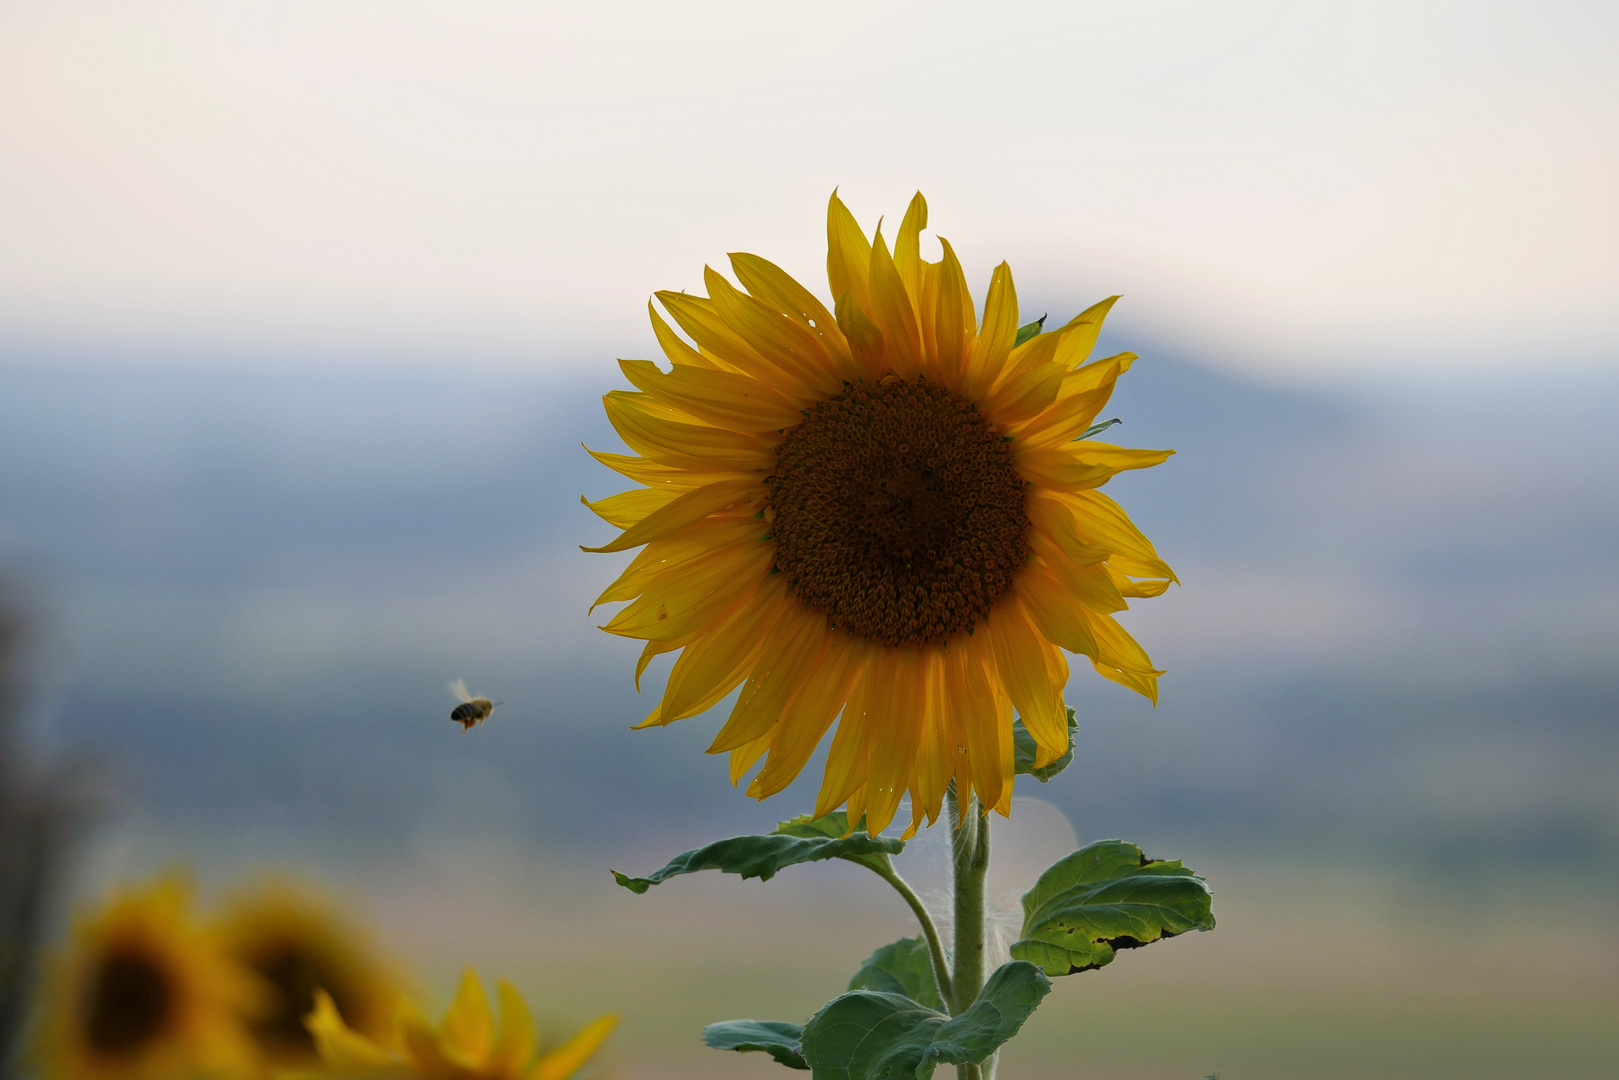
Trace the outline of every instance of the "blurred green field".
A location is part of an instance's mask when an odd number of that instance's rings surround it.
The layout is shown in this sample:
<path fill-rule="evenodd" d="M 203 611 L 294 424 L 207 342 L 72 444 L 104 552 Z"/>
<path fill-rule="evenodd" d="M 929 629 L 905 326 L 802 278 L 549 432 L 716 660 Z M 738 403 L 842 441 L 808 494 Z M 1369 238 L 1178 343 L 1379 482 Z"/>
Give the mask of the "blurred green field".
<path fill-rule="evenodd" d="M 1252 858 L 1199 863 L 1215 890 L 1219 928 L 1124 954 L 1102 971 L 1061 979 L 1005 1059 L 1004 1078 L 1086 1077 L 1096 1080 L 1194 1080 L 1218 1069 L 1225 1078 L 1527 1078 L 1595 1080 L 1619 1076 L 1619 901 L 1599 883 L 1525 867 L 1520 878 L 1483 883 L 1411 878 L 1368 867 Z M 377 931 L 415 960 L 429 997 L 442 1003 L 462 964 L 513 978 L 559 1029 L 611 1008 L 624 1014 L 607 1063 L 612 1077 L 760 1077 L 779 1069 L 765 1057 L 708 1051 L 697 1036 L 708 1021 L 745 1017 L 802 1021 L 836 991 L 872 948 L 914 931 L 900 903 L 874 878 L 846 864 L 791 868 L 769 884 L 707 875 L 676 880 L 638 897 L 614 886 L 606 869 L 544 863 L 494 847 L 369 870 L 348 887 L 371 911 Z"/>

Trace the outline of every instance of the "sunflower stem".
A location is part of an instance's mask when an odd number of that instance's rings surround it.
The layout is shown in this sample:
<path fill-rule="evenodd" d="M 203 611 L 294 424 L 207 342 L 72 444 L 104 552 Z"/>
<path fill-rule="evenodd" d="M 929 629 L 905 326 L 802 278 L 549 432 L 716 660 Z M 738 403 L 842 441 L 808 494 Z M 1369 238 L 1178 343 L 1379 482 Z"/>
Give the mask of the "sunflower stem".
<path fill-rule="evenodd" d="M 955 1011 L 953 981 L 937 927 L 923 902 L 908 883 L 893 868 L 891 862 L 884 860 L 886 868 L 876 872 L 898 892 L 915 914 L 920 924 L 929 948 L 936 983 L 947 1008 L 953 1015 Z"/>
<path fill-rule="evenodd" d="M 961 792 L 953 786 L 949 794 L 950 823 L 952 828 L 952 859 L 955 929 L 953 982 L 954 988 L 953 1015 L 958 1015 L 972 1005 L 982 989 L 984 981 L 986 927 L 986 881 L 989 856 L 989 820 L 982 812 L 976 796 L 968 793 L 964 802 Z M 986 1071 L 977 1064 L 961 1064 L 957 1066 L 957 1080 L 982 1080 Z"/>

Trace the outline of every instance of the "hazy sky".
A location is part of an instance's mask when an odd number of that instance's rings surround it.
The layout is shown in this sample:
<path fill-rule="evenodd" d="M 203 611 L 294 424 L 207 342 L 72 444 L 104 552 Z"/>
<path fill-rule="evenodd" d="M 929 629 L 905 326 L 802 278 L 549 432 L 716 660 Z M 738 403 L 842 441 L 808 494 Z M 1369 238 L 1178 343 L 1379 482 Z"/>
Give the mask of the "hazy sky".
<path fill-rule="evenodd" d="M 1363 366 L 1619 366 L 1619 6 L 1609 3 L 1171 2 L 1017 4 L 821 3 L 199 3 L 0 0 L 0 353 L 473 362 L 601 363 L 603 349 L 648 354 L 643 302 L 654 288 L 701 288 L 701 264 L 747 249 L 779 261 L 824 293 L 824 205 L 836 185 L 863 221 L 896 220 L 919 187 L 980 292 L 995 261 L 1011 259 L 1027 308 L 1058 312 L 1122 291 L 1127 328 L 1231 363 L 1303 373 Z"/>

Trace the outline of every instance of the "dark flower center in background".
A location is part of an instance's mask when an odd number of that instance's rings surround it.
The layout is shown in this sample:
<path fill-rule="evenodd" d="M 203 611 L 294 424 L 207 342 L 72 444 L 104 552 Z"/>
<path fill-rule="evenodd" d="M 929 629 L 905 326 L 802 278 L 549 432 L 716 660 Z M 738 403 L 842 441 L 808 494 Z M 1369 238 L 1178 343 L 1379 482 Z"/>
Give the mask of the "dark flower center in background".
<path fill-rule="evenodd" d="M 351 1014 L 347 982 L 329 959 L 293 942 L 281 942 L 265 948 L 255 955 L 244 958 L 247 965 L 274 987 L 273 1006 L 249 1025 L 254 1036 L 272 1053 L 295 1058 L 313 1058 L 316 1052 L 314 1041 L 304 1024 L 304 1018 L 314 1007 L 314 991 L 321 988 L 331 995 L 340 1015 L 351 1024 L 356 1018 Z"/>
<path fill-rule="evenodd" d="M 938 384 L 890 378 L 879 383 L 859 383 L 807 410 L 805 420 L 786 432 L 769 485 L 777 563 L 797 597 L 851 635 L 888 646 L 917 646 L 939 642 L 978 623 L 1008 587 L 1028 552 L 1024 481 L 1014 469 L 1009 446 L 969 402 Z"/>
<path fill-rule="evenodd" d="M 168 971 L 143 953 L 130 950 L 111 952 L 102 959 L 89 984 L 87 999 L 85 1037 L 92 1050 L 103 1055 L 119 1055 L 138 1050 L 162 1031 L 175 1004 Z"/>

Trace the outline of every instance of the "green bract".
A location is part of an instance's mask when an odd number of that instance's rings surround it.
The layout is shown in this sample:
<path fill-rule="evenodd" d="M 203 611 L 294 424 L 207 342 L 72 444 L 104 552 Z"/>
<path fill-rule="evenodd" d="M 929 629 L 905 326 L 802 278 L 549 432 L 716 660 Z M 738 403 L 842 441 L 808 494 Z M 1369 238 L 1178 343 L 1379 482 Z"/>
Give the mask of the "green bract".
<path fill-rule="evenodd" d="M 1190 930 L 1208 930 L 1214 926 L 1210 893 L 1204 881 L 1176 860 L 1149 860 L 1132 844 L 1114 840 L 1094 843 L 1069 855 L 1048 869 L 1023 897 L 1024 921 L 1022 937 L 1011 949 L 1012 956 L 1039 965 L 1048 975 L 1057 976 L 1098 968 L 1112 961 L 1117 949 L 1135 948 Z"/>

